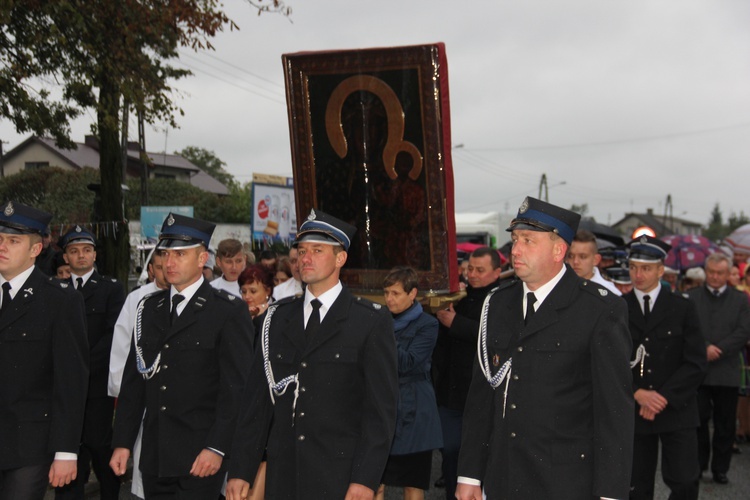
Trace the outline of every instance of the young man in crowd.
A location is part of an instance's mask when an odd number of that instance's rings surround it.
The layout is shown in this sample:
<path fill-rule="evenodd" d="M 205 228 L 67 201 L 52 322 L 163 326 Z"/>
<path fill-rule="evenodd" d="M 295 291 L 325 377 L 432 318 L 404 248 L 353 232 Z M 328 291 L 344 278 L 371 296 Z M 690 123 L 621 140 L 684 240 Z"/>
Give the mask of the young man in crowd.
<path fill-rule="evenodd" d="M 216 258 L 216 263 L 222 272 L 222 276 L 214 279 L 210 283 L 215 289 L 224 290 L 236 296 L 241 297 L 240 287 L 237 280 L 246 267 L 246 260 L 241 242 L 235 239 L 225 239 L 220 242 L 217 249 Z"/>

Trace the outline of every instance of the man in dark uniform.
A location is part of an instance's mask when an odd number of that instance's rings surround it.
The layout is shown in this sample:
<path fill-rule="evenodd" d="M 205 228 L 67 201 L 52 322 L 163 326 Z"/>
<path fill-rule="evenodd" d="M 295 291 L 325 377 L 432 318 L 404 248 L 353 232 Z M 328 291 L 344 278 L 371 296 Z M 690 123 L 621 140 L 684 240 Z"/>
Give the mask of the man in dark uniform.
<path fill-rule="evenodd" d="M 707 373 L 698 391 L 698 404 L 701 424 L 698 430 L 699 463 L 702 471 L 710 467 L 714 482 L 720 484 L 728 483 L 727 473 L 730 467 L 736 424 L 736 411 L 741 372 L 740 352 L 747 342 L 750 335 L 750 309 L 746 295 L 727 284 L 733 260 L 720 252 L 708 256 L 705 263 L 706 280 L 705 285 L 689 290 L 688 295 L 696 304 L 708 362 Z M 709 435 L 709 420 L 713 420 L 713 440 Z"/>
<path fill-rule="evenodd" d="M 43 498 L 48 483 L 55 487 L 67 484 L 77 476 L 76 460 L 80 442 L 88 382 L 88 351 L 83 300 L 68 284 L 46 276 L 33 264 L 42 248 L 41 233 L 47 230 L 51 215 L 16 202 L 8 202 L 0 207 L 0 282 L 2 289 L 0 311 L 0 500 L 39 500 Z"/>
<path fill-rule="evenodd" d="M 244 410 L 237 432 L 227 488 L 227 500 L 239 500 L 245 497 L 267 447 L 266 498 L 372 499 L 380 483 L 394 434 L 398 393 L 396 347 L 390 313 L 379 305 L 354 297 L 339 281 L 340 270 L 347 260 L 347 253 L 355 228 L 327 214 L 314 210 L 301 226 L 296 239 L 301 277 L 307 285 L 304 297 L 286 299 L 268 309 L 248 386 L 249 396 L 243 399 Z"/>
<path fill-rule="evenodd" d="M 670 499 L 697 500 L 699 475 L 696 428 L 699 424 L 697 400 L 697 391 L 706 370 L 706 355 L 697 312 L 693 303 L 680 295 L 673 294 L 669 286 L 660 283 L 664 270 L 664 260 L 672 246 L 660 240 L 649 236 L 641 236 L 628 243 L 630 276 L 635 289 L 624 296 L 629 308 L 629 324 L 634 350 L 631 360 L 635 403 L 635 435 L 630 499 L 653 499 L 659 440 L 662 444 L 662 475 L 671 492 Z"/>
<path fill-rule="evenodd" d="M 435 314 L 440 323 L 439 337 L 433 353 L 433 377 L 443 436 L 442 467 L 446 499 L 451 500 L 455 498 L 458 458 L 461 443 L 462 421 L 467 394 L 471 381 L 473 364 L 476 357 L 477 336 L 482 305 L 488 293 L 500 283 L 501 263 L 498 251 L 485 247 L 481 247 L 474 250 L 469 258 L 467 295 L 457 303 Z"/>
<path fill-rule="evenodd" d="M 582 279 L 564 264 L 568 248 L 575 234 L 580 215 L 535 199 L 526 198 L 508 229 L 512 234 L 512 259 L 517 279 L 502 285 L 490 295 L 481 316 L 478 358 L 466 406 L 459 470 L 457 499 L 482 499 L 482 486 L 489 499 L 521 499 L 554 498 L 560 500 L 579 500 L 597 497 L 625 499 L 629 495 L 633 437 L 633 399 L 629 361 L 631 345 L 625 301 L 596 284 Z"/>
<path fill-rule="evenodd" d="M 113 443 L 115 448 L 110 464 L 116 474 L 123 475 L 143 418 L 142 447 L 140 465 L 146 498 L 216 499 L 220 491 L 236 424 L 240 394 L 247 378 L 252 357 L 253 326 L 247 306 L 235 296 L 214 288 L 203 278 L 202 269 L 208 257 L 207 250 L 215 225 L 176 214 L 169 214 L 162 227 L 157 251 L 161 251 L 163 269 L 170 288 L 145 297 L 138 309 L 134 332 L 135 340 L 126 363 L 115 420 Z"/>
<path fill-rule="evenodd" d="M 96 242 L 93 233 L 77 225 L 61 238 L 60 244 L 63 249 L 63 255 L 71 270 L 70 284 L 84 297 L 86 312 L 89 352 L 89 384 L 81 446 L 78 458 L 78 477 L 70 484 L 56 490 L 56 499 L 83 500 L 85 496 L 84 486 L 88 481 L 92 465 L 100 486 L 100 498 L 104 500 L 117 500 L 119 496 L 120 481 L 108 466 L 112 452 L 111 441 L 115 399 L 107 395 L 109 362 L 114 326 L 125 299 L 124 288 L 116 279 L 101 276 L 94 267 L 96 256 Z"/>

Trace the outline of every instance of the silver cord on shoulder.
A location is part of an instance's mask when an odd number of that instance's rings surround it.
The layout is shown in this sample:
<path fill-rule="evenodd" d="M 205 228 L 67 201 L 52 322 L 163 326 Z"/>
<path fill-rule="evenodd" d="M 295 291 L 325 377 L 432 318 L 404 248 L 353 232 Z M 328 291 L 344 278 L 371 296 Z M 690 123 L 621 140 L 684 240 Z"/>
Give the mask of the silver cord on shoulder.
<path fill-rule="evenodd" d="M 269 353 L 269 335 L 271 320 L 278 306 L 274 304 L 268 308 L 262 327 L 261 333 L 262 351 L 264 363 L 264 369 L 269 388 L 269 391 L 272 403 L 275 405 L 275 396 L 283 396 L 291 383 L 295 383 L 294 397 L 292 409 L 293 415 L 292 421 L 294 423 L 296 404 L 299 394 L 299 380 L 298 373 L 286 377 L 280 381 L 276 383 L 274 376 Z"/>
<path fill-rule="evenodd" d="M 494 288 L 487 296 L 484 301 L 481 314 L 479 332 L 477 343 L 477 354 L 480 368 L 487 381 L 494 390 L 505 381 L 505 386 L 503 406 L 503 417 L 505 417 L 505 409 L 507 400 L 512 364 L 512 357 L 507 360 L 501 367 L 498 372 L 493 375 L 491 371 L 488 353 L 487 342 L 487 320 L 488 316 L 490 299 L 498 289 Z"/>
<path fill-rule="evenodd" d="M 161 350 L 157 355 L 154 362 L 150 367 L 146 367 L 146 364 L 143 355 L 142 347 L 138 344 L 142 335 L 142 315 L 146 300 L 153 295 L 153 293 L 147 295 L 141 299 L 138 305 L 136 313 L 136 322 L 133 331 L 133 339 L 136 358 L 137 369 L 143 376 L 147 380 L 152 378 L 155 374 L 159 372 L 160 366 Z"/>
<path fill-rule="evenodd" d="M 629 363 L 631 369 L 640 363 L 640 376 L 643 377 L 644 371 L 645 360 L 647 356 L 649 356 L 643 344 L 640 344 L 636 351 L 635 359 Z"/>

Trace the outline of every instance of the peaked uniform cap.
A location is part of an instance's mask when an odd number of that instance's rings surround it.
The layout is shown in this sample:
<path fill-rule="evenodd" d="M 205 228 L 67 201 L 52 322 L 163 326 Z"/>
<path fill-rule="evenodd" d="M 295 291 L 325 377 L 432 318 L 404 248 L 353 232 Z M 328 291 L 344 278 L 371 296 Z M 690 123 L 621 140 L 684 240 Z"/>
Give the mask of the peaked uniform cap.
<path fill-rule="evenodd" d="M 38 234 L 43 235 L 48 234 L 48 226 L 52 218 L 51 214 L 21 203 L 13 201 L 9 201 L 0 206 L 0 232 L 14 234 Z"/>
<path fill-rule="evenodd" d="M 215 225 L 208 222 L 174 213 L 169 213 L 163 224 L 156 249 L 181 248 L 191 247 L 202 245 L 208 249 Z"/>
<path fill-rule="evenodd" d="M 563 238 L 569 246 L 571 244 L 576 233 L 581 217 L 579 214 L 531 197 L 526 197 L 519 208 L 517 216 L 511 221 L 510 226 L 505 230 L 510 232 L 516 229 L 523 229 L 537 231 L 553 232 Z"/>
<path fill-rule="evenodd" d="M 77 225 L 64 235 L 61 238 L 59 242 L 60 247 L 64 249 L 70 244 L 85 243 L 96 246 L 96 239 L 92 233 L 79 225 Z"/>
<path fill-rule="evenodd" d="M 629 260 L 637 262 L 663 262 L 669 251 L 673 248 L 669 244 L 657 238 L 646 235 L 642 235 L 632 240 L 626 245 L 629 252 Z"/>
<path fill-rule="evenodd" d="M 357 228 L 335 217 L 313 208 L 308 217 L 302 224 L 297 232 L 297 236 L 293 245 L 295 248 L 300 242 L 311 241 L 328 244 L 341 245 L 347 252 L 351 244 L 351 240 L 356 232 Z"/>

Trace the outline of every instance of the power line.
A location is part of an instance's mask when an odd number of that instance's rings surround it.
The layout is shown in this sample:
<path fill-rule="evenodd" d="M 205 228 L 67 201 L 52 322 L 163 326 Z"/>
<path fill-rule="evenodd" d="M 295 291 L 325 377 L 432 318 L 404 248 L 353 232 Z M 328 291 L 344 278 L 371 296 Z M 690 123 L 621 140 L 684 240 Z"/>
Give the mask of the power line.
<path fill-rule="evenodd" d="M 200 54 L 205 56 L 216 60 L 228 66 L 236 69 L 254 77 L 258 79 L 271 84 L 275 86 L 283 89 L 284 85 L 272 80 L 256 74 L 246 69 L 224 60 L 212 53 L 206 52 L 200 52 Z M 180 51 L 181 55 L 184 55 L 188 57 L 192 57 L 191 55 L 187 54 L 183 51 Z"/>
<path fill-rule="evenodd" d="M 286 105 L 286 103 L 284 102 L 262 94 L 256 91 L 239 85 L 233 82 L 208 72 L 190 65 L 183 61 L 179 61 L 182 65 L 189 69 L 199 72 L 233 86 L 239 89 L 257 96 L 279 104 Z"/>
<path fill-rule="evenodd" d="M 240 77 L 232 73 L 225 70 L 200 59 L 187 54 L 183 54 L 183 56 L 209 68 L 222 74 L 227 75 L 233 78 L 243 79 L 244 82 L 266 92 L 272 93 L 276 95 L 283 95 L 283 92 L 278 91 L 278 87 L 284 88 L 282 86 L 275 84 L 276 88 L 270 89 L 265 88 L 253 82 L 245 80 L 244 77 Z"/>
<path fill-rule="evenodd" d="M 473 151 L 516 151 L 539 150 L 565 149 L 627 144 L 642 142 L 651 142 L 690 136 L 707 134 L 743 128 L 750 127 L 750 122 L 746 122 L 730 125 L 706 129 L 643 137 L 586 143 L 578 143 L 551 145 L 517 146 L 493 148 L 472 148 Z"/>

